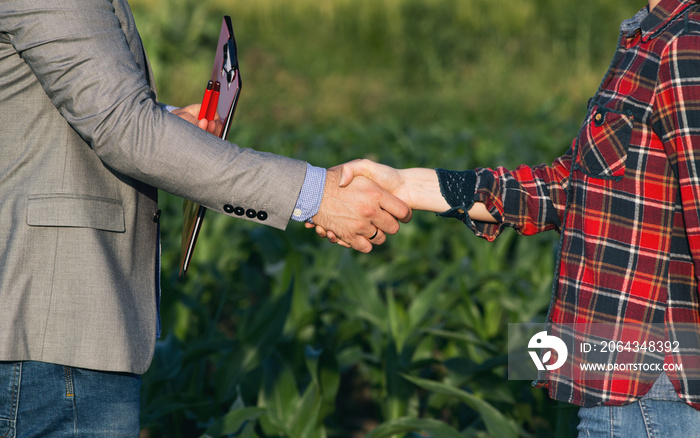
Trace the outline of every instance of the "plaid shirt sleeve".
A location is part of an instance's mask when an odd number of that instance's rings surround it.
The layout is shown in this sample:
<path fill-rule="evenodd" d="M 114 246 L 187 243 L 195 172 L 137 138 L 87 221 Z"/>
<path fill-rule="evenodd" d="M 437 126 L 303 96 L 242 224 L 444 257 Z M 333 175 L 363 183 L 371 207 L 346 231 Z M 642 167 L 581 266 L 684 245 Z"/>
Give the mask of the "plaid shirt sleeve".
<path fill-rule="evenodd" d="M 700 272 L 700 50 L 700 36 L 697 32 L 681 36 L 670 43 L 661 60 L 657 88 L 657 99 L 655 103 L 653 126 L 663 143 L 670 163 L 678 181 L 686 232 L 696 272 Z"/>
<path fill-rule="evenodd" d="M 442 194 L 452 208 L 439 216 L 453 217 L 461 220 L 474 231 L 477 236 L 492 242 L 505 227 L 511 227 L 523 235 L 531 235 L 539 232 L 553 229 L 560 230 L 564 220 L 566 200 L 566 189 L 571 168 L 572 147 L 563 156 L 558 158 L 551 166 L 542 165 L 531 167 L 522 165 L 511 171 L 502 166 L 494 169 L 478 168 L 473 171 L 449 171 L 442 169 L 437 169 Z M 488 223 L 471 220 L 466 212 L 474 202 L 483 202 L 497 223 Z"/>
<path fill-rule="evenodd" d="M 476 169 L 477 181 L 474 202 L 483 202 L 491 214 L 498 223 L 472 222 L 471 227 L 477 236 L 493 241 L 505 227 L 511 227 L 523 235 L 529 235 L 552 229 L 560 230 L 564 221 L 566 201 L 566 190 L 571 168 L 572 152 L 571 147 L 564 155 L 555 160 L 551 166 L 542 165 L 531 167 L 523 165 L 511 171 L 503 167 L 493 169 L 483 168 Z"/>

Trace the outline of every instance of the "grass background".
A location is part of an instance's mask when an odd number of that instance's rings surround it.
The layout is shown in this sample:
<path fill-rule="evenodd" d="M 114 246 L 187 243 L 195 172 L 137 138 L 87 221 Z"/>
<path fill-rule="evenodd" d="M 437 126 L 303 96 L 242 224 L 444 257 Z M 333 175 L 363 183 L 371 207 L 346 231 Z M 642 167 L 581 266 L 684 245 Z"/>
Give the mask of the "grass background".
<path fill-rule="evenodd" d="M 237 436 L 248 437 L 294 437 L 415 436 L 456 437 L 575 436 L 576 408 L 549 400 L 542 390 L 530 388 L 530 383 L 506 380 L 507 324 L 542 321 L 549 305 L 556 232 L 525 238 L 508 231 L 491 244 L 475 238 L 461 223 L 421 212 L 395 236 L 366 256 L 324 242 L 295 222 L 283 232 L 208 213 L 187 280 L 177 281 L 182 200 L 163 193 L 163 336 L 151 368 L 144 378 L 142 421 L 144 437 Z M 276 0 L 131 0 L 135 17 L 156 75 L 161 101 L 180 106 L 199 101 L 209 73 L 223 13 L 231 16 L 238 44 L 243 90 L 229 139 L 239 145 L 304 159 L 317 166 L 330 166 L 365 156 L 398 167 L 443 167 L 452 169 L 550 162 L 568 147 L 613 54 L 619 23 L 646 4 L 641 0 Z"/>

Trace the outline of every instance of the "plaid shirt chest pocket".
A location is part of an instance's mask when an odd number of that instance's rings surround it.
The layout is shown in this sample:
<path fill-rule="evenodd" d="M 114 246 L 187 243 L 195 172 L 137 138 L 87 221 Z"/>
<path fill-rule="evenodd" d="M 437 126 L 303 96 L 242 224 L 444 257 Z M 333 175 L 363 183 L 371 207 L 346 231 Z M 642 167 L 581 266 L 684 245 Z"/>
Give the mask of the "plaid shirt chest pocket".
<path fill-rule="evenodd" d="M 587 175 L 593 178 L 611 179 L 618 180 L 625 175 L 627 156 L 633 128 L 633 114 L 615 112 L 601 107 L 594 110 L 591 116 L 579 135 L 576 159 L 576 165 Z"/>

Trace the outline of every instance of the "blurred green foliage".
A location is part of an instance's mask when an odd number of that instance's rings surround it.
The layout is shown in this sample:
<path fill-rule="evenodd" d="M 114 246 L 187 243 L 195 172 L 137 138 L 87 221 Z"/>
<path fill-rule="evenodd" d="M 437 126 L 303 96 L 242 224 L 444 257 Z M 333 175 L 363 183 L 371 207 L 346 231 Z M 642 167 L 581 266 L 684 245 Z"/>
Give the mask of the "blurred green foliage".
<path fill-rule="evenodd" d="M 142 420 L 144 437 L 234 436 L 239 437 L 353 437 L 357 436 L 512 437 L 574 437 L 576 408 L 554 402 L 528 382 L 506 380 L 506 323 L 541 321 L 549 305 L 556 233 L 523 238 L 508 230 L 492 244 L 477 239 L 460 223 L 416 211 L 413 221 L 369 255 L 357 254 L 321 240 L 295 222 L 284 232 L 208 213 L 187 280 L 177 281 L 181 225 L 181 200 L 163 192 L 163 338 L 159 341 L 152 367 L 144 377 Z M 131 0 L 137 22 L 156 74 L 161 100 L 178 106 L 198 101 L 208 76 L 223 13 L 231 15 L 238 42 L 243 89 L 230 139 L 241 146 L 297 157 L 323 167 L 364 156 L 398 167 L 426 166 L 455 169 L 550 162 L 566 149 L 613 53 L 619 23 L 645 5 L 643 0 L 305 0 Z"/>

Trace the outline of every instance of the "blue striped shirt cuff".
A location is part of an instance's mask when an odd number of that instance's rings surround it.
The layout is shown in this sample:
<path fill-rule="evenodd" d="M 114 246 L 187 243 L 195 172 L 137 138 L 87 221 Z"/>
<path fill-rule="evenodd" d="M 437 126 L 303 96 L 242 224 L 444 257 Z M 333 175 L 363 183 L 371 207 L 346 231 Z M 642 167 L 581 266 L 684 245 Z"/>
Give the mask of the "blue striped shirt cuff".
<path fill-rule="evenodd" d="M 172 113 L 173 109 L 174 110 L 179 108 L 174 106 L 161 103 L 159 101 L 158 105 L 163 109 L 167 111 Z"/>
<path fill-rule="evenodd" d="M 314 222 L 310 219 L 318 213 L 324 190 L 326 177 L 326 169 L 313 166 L 307 163 L 307 170 L 304 182 L 294 210 L 290 219 L 301 222 Z"/>

